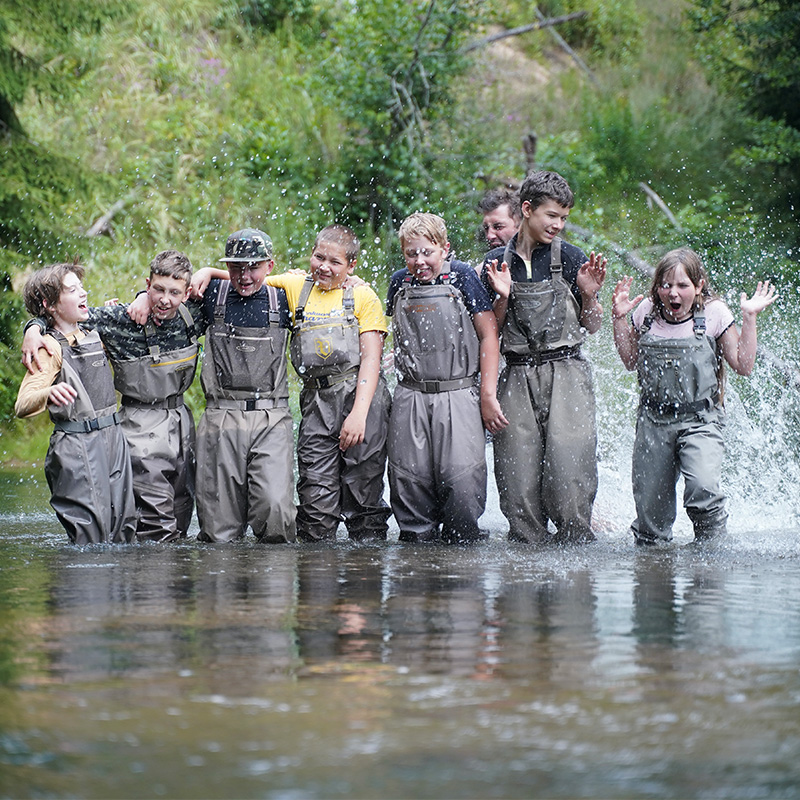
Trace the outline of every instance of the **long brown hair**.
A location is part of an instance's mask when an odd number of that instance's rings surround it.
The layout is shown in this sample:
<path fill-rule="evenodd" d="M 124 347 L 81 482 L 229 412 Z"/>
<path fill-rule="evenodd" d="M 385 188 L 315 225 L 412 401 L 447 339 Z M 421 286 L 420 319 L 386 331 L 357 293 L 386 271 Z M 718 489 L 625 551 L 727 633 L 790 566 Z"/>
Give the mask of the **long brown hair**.
<path fill-rule="evenodd" d="M 679 266 L 683 267 L 691 283 L 696 287 L 702 285 L 702 289 L 695 302 L 697 308 L 704 308 L 705 302 L 716 297 L 711 289 L 707 272 L 699 255 L 690 248 L 684 247 L 669 251 L 661 259 L 656 266 L 650 291 L 650 298 L 653 304 L 653 308 L 659 312 L 663 310 L 661 301 L 658 295 L 658 289 L 665 281 L 667 274 Z"/>

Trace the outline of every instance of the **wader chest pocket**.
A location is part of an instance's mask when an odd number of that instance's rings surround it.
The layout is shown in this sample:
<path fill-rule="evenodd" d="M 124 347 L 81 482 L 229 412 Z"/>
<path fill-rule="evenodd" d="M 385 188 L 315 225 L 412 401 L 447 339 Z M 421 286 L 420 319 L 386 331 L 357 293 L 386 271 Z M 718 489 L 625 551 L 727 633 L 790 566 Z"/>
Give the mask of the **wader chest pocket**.
<path fill-rule="evenodd" d="M 271 391 L 274 384 L 275 346 L 271 337 L 263 335 L 249 336 L 238 333 L 226 333 L 216 332 L 210 341 L 213 352 L 213 361 L 221 388 L 229 390 Z"/>

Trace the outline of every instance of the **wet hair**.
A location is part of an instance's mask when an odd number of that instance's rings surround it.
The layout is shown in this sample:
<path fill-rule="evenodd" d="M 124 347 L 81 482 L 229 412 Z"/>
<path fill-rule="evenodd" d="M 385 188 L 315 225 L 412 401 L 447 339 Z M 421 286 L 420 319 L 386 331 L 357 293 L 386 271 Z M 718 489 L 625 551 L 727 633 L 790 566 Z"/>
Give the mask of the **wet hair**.
<path fill-rule="evenodd" d="M 435 244 L 443 248 L 447 245 L 448 239 L 445 221 L 440 216 L 430 213 L 418 212 L 412 214 L 405 219 L 400 226 L 398 234 L 402 248 L 408 239 L 416 237 L 425 237 Z"/>
<path fill-rule="evenodd" d="M 702 284 L 702 290 L 695 302 L 696 307 L 702 308 L 706 302 L 715 296 L 711 290 L 708 275 L 700 257 L 696 252 L 689 248 L 685 247 L 669 251 L 661 259 L 656 266 L 650 293 L 650 297 L 654 310 L 662 310 L 662 304 L 658 294 L 658 289 L 665 280 L 668 274 L 678 266 L 683 266 L 688 278 L 695 288 Z"/>
<path fill-rule="evenodd" d="M 519 195 L 520 205 L 525 202 L 529 202 L 532 209 L 536 209 L 547 201 L 551 200 L 566 208 L 572 208 L 574 204 L 574 195 L 566 180 L 558 173 L 546 171 L 537 171 L 528 174 L 520 188 Z"/>
<path fill-rule="evenodd" d="M 484 216 L 494 211 L 504 205 L 508 207 L 510 216 L 517 222 L 521 222 L 521 216 L 520 197 L 518 193 L 505 188 L 500 188 L 487 191 L 478 204 L 477 211 Z"/>
<path fill-rule="evenodd" d="M 74 273 L 82 282 L 85 273 L 84 268 L 77 260 L 71 263 L 58 263 L 50 265 L 34 272 L 27 280 L 23 289 L 23 298 L 26 309 L 33 317 L 45 317 L 49 322 L 53 322 L 52 310 L 59 301 L 62 290 L 64 278 L 70 273 Z"/>
<path fill-rule="evenodd" d="M 360 241 L 352 229 L 347 226 L 339 224 L 334 224 L 324 227 L 317 235 L 314 245 L 315 249 L 321 242 L 326 241 L 336 244 L 343 248 L 348 264 L 356 260 L 360 250 Z"/>
<path fill-rule="evenodd" d="M 150 264 L 150 277 L 157 276 L 169 277 L 178 280 L 184 280 L 188 287 L 191 280 L 193 268 L 188 256 L 180 251 L 174 250 L 166 250 L 158 253 L 153 259 Z"/>

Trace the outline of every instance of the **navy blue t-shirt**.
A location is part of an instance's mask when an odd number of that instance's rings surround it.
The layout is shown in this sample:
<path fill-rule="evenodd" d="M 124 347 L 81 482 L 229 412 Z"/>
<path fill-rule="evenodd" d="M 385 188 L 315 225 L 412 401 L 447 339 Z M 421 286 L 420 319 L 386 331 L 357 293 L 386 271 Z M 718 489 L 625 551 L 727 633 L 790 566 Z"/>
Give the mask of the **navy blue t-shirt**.
<path fill-rule="evenodd" d="M 261 327 L 269 327 L 269 300 L 266 286 L 262 286 L 255 294 L 245 297 L 238 294 L 231 285 L 229 289 L 225 304 L 225 322 L 235 326 L 256 328 Z M 213 322 L 217 296 L 222 282 L 218 279 L 212 279 L 200 303 L 203 313 L 203 330 Z M 284 290 L 276 287 L 280 313 L 280 328 L 291 328 L 291 316 L 288 301 Z"/>
<path fill-rule="evenodd" d="M 492 310 L 492 300 L 472 267 L 464 262 L 453 260 L 449 265 L 450 283 L 461 291 L 465 305 L 470 315 Z M 386 311 L 387 316 L 392 316 L 395 296 L 402 285 L 411 274 L 407 267 L 395 272 L 392 276 L 387 294 Z M 449 267 L 446 262 L 441 273 L 431 284 L 443 284 L 442 276 Z M 420 283 L 412 277 L 411 285 L 425 285 Z"/>

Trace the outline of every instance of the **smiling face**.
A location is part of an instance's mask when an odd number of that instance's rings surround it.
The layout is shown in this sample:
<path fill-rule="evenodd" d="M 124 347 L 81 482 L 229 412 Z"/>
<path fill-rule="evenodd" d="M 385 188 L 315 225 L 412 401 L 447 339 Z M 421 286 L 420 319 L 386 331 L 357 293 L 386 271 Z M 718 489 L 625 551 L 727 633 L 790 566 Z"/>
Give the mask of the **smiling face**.
<path fill-rule="evenodd" d="M 324 291 L 341 288 L 349 275 L 353 273 L 355 263 L 355 259 L 348 261 L 344 246 L 334 241 L 322 239 L 315 244 L 310 260 L 310 272 L 317 286 Z"/>
<path fill-rule="evenodd" d="M 546 200 L 534 209 L 529 201 L 523 201 L 522 206 L 523 219 L 522 227 L 530 239 L 536 244 L 549 244 L 563 229 L 570 212 L 569 207 L 562 205 L 554 200 Z"/>
<path fill-rule="evenodd" d="M 189 292 L 189 288 L 185 280 L 159 275 L 152 274 L 147 281 L 147 294 L 151 304 L 151 313 L 154 319 L 160 322 L 174 318 L 181 303 L 187 299 Z"/>
<path fill-rule="evenodd" d="M 697 287 L 691 281 L 683 265 L 679 264 L 667 271 L 657 289 L 657 295 L 662 307 L 662 312 L 665 319 L 672 322 L 683 322 L 692 316 L 695 304 L 703 289 L 703 281 Z"/>
<path fill-rule="evenodd" d="M 49 311 L 53 319 L 54 327 L 63 333 L 68 333 L 74 330 L 79 323 L 86 320 L 88 316 L 87 292 L 83 287 L 81 280 L 74 272 L 68 272 L 63 279 L 58 302 Z"/>
<path fill-rule="evenodd" d="M 482 226 L 486 240 L 490 248 L 493 248 L 506 245 L 516 232 L 519 226 L 518 221 L 514 219 L 507 204 L 503 204 L 483 216 L 483 221 Z"/>
<path fill-rule="evenodd" d="M 420 236 L 410 236 L 403 241 L 403 252 L 408 270 L 420 283 L 432 283 L 441 273 L 449 248 L 449 241 L 444 248 L 426 237 Z"/>
<path fill-rule="evenodd" d="M 238 294 L 244 297 L 252 296 L 260 289 L 267 275 L 271 272 L 275 261 L 269 260 L 264 261 L 230 261 L 226 262 L 226 267 L 229 273 L 231 285 Z"/>

